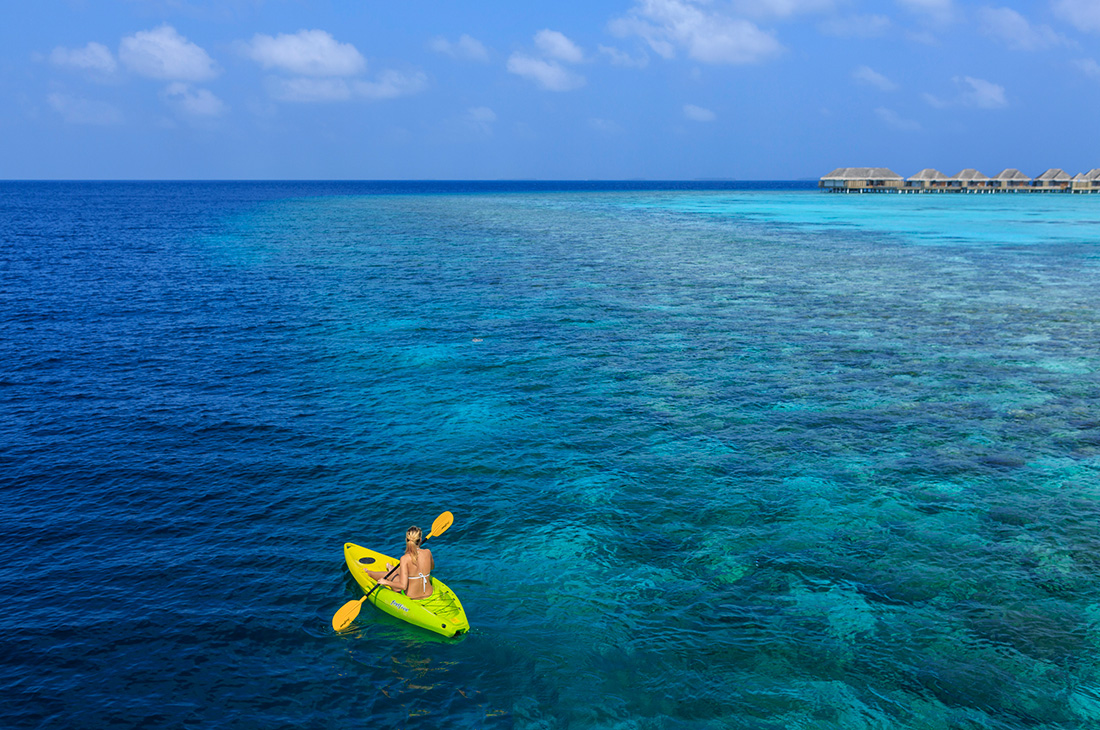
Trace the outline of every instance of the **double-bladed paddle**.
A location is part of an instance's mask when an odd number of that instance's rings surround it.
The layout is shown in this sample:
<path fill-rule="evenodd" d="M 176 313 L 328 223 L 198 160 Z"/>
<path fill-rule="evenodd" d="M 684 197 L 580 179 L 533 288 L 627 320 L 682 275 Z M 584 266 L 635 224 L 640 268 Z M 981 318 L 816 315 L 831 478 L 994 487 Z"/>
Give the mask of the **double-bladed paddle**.
<path fill-rule="evenodd" d="M 370 589 L 362 598 L 350 601 L 337 611 L 332 620 L 333 629 L 338 632 L 348 627 L 359 614 L 362 604 L 382 583 L 376 582 L 375 586 Z M 436 518 L 428 535 L 423 538 L 422 543 L 426 541 L 433 536 L 439 535 L 446 531 L 452 524 L 454 519 L 451 511 L 446 511 Z M 385 579 L 389 579 L 399 567 L 400 559 L 397 564 L 386 574 Z"/>

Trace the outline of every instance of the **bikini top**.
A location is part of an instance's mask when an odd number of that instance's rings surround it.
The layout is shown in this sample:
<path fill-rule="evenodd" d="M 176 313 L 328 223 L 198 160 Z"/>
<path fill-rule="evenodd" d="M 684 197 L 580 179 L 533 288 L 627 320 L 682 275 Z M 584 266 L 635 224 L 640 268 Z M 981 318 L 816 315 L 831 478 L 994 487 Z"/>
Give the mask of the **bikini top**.
<path fill-rule="evenodd" d="M 422 591 L 426 593 L 428 587 L 428 583 L 431 573 L 425 574 L 421 570 L 416 576 L 410 575 L 409 580 L 422 579 Z M 434 568 L 434 561 L 432 566 Z"/>

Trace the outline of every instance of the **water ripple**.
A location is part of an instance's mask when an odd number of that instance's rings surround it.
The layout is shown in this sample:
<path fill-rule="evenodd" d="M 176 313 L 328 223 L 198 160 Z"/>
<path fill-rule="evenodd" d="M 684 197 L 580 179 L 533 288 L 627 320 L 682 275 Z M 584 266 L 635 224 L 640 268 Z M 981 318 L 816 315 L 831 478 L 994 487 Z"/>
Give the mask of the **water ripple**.
<path fill-rule="evenodd" d="M 0 681 L 6 688 L 5 726 L 351 726 L 731 728 L 785 727 L 1025 728 L 1083 727 L 1100 721 L 1100 541 L 1096 536 L 1100 479 L 1097 236 L 1089 196 L 957 196 L 959 200 L 724 191 L 472 192 L 283 184 L 10 185 L 0 185 L 0 402 L 0 543 L 10 558 L 0 567 Z M 406 523 L 426 524 L 449 508 L 456 524 L 432 543 L 440 575 L 463 597 L 474 631 L 450 642 L 365 610 L 350 633 L 334 635 L 330 615 L 357 592 L 339 553 L 344 540 L 397 550 Z"/>

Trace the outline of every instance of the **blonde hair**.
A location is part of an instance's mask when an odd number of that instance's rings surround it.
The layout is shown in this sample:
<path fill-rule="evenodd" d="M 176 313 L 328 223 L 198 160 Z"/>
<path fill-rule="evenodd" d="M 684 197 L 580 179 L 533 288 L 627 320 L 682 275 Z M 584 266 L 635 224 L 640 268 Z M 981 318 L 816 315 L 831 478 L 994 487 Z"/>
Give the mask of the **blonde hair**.
<path fill-rule="evenodd" d="M 418 565 L 418 557 L 419 547 L 422 542 L 422 530 L 416 526 L 412 526 L 405 532 L 406 546 L 406 552 L 410 554 L 412 560 L 414 565 Z"/>

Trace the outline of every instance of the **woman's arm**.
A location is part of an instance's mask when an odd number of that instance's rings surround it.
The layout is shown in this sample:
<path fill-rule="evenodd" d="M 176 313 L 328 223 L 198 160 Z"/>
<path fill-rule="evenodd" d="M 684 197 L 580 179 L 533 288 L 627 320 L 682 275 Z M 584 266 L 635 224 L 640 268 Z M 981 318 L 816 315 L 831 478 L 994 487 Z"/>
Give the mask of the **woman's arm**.
<path fill-rule="evenodd" d="M 399 567 L 396 579 L 382 579 L 378 581 L 380 584 L 396 589 L 394 590 L 403 591 L 407 590 L 409 572 L 408 571 L 408 563 L 407 556 L 402 556 L 399 562 Z"/>

